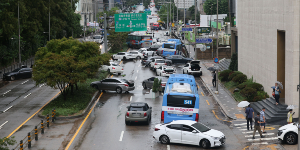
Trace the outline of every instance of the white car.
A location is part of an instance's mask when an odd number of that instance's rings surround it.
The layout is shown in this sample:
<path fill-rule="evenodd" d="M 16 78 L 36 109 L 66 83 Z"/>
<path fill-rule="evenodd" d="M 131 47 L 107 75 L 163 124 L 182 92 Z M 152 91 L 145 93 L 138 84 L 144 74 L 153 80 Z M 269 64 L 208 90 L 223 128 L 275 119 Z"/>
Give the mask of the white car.
<path fill-rule="evenodd" d="M 129 59 L 133 59 L 137 58 L 135 57 L 129 53 L 125 52 L 117 52 L 119 53 L 115 54 L 112 56 L 114 60 L 117 59 L 122 59 L 120 60 L 124 59 L 123 60 Z"/>
<path fill-rule="evenodd" d="M 191 62 L 186 64 L 183 68 L 183 74 L 189 74 L 194 75 L 196 74 L 200 76 L 202 75 L 202 70 L 200 66 L 200 60 L 192 60 Z"/>
<path fill-rule="evenodd" d="M 217 130 L 211 129 L 208 127 L 202 124 L 195 121 L 185 120 L 178 120 L 167 124 L 160 124 L 156 125 L 153 134 L 153 138 L 158 141 L 159 141 L 163 144 L 174 143 L 180 143 L 185 144 L 196 145 L 200 146 L 204 148 L 215 147 L 220 146 L 225 144 L 225 135 L 221 132 Z"/>
<path fill-rule="evenodd" d="M 297 143 L 298 141 L 298 127 L 297 129 L 298 123 L 290 123 L 292 124 L 288 124 L 283 126 L 278 129 L 278 133 L 277 135 L 279 140 L 281 140 L 288 144 L 293 145 Z"/>
<path fill-rule="evenodd" d="M 140 53 L 144 53 L 142 52 L 147 51 L 147 48 L 141 48 L 137 51 Z"/>
<path fill-rule="evenodd" d="M 170 76 L 170 74 L 175 74 L 176 73 L 176 69 L 172 66 L 160 66 L 160 67 L 156 69 L 156 75 L 163 76 Z"/>
<path fill-rule="evenodd" d="M 155 52 L 153 51 L 148 50 L 150 49 L 145 49 L 147 50 L 142 53 L 146 55 L 144 56 L 154 56 Z"/>
<path fill-rule="evenodd" d="M 130 51 L 128 52 L 133 58 L 138 59 L 144 58 L 143 54 L 135 50 L 136 51 Z"/>
<path fill-rule="evenodd" d="M 110 62 L 110 65 L 103 65 L 101 69 L 107 71 L 111 73 L 118 73 L 118 75 L 122 75 L 120 74 L 123 73 L 124 69 L 123 67 L 114 62 Z"/>
<path fill-rule="evenodd" d="M 153 70 L 157 70 L 155 69 L 161 67 L 159 66 L 167 65 L 167 64 L 164 59 L 156 59 L 152 60 L 152 62 L 150 64 L 150 69 Z"/>

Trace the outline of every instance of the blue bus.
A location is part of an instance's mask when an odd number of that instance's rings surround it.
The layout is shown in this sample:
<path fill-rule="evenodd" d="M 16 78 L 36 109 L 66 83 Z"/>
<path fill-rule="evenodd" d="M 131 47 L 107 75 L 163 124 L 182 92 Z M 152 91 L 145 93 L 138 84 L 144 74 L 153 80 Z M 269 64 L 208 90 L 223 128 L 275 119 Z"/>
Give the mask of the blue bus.
<path fill-rule="evenodd" d="M 179 55 L 182 50 L 183 45 L 182 44 L 180 40 L 178 39 L 168 39 L 168 42 L 163 44 L 162 47 L 163 48 L 169 48 L 167 49 L 162 52 L 162 56 L 178 55 Z"/>
<path fill-rule="evenodd" d="M 174 120 L 189 120 L 198 121 L 199 119 L 199 98 L 197 85 L 194 76 L 185 74 L 171 74 L 166 84 L 164 93 L 163 98 L 161 116 L 161 121 L 165 123 L 168 123 Z"/>
<path fill-rule="evenodd" d="M 152 35 L 147 35 L 147 34 L 145 35 L 133 33 L 132 33 L 128 35 L 126 42 L 129 48 L 137 48 L 135 49 L 144 48 L 149 48 L 152 44 Z"/>

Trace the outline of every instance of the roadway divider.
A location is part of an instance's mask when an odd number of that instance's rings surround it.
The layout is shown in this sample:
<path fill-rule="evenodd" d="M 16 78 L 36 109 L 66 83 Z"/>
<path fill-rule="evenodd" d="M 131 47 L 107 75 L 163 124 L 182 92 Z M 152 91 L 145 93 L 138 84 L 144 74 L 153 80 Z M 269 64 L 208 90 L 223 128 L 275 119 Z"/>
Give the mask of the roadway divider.
<path fill-rule="evenodd" d="M 56 119 L 56 113 L 55 109 L 56 108 L 52 109 L 52 114 L 50 119 L 49 114 L 43 119 L 42 119 L 40 123 L 36 125 L 34 129 L 29 132 L 28 133 L 23 139 L 24 140 L 20 140 L 20 143 L 12 150 L 24 150 L 26 148 L 30 149 L 32 144 L 31 135 L 35 135 L 34 136 L 35 141 L 38 141 L 38 136 L 39 130 L 41 134 L 44 134 L 45 130 L 44 125 L 44 121 L 45 119 L 47 123 L 46 126 L 48 128 L 50 128 L 51 124 L 52 126 Z M 51 119 L 51 123 L 50 121 Z M 26 139 L 27 137 L 27 141 Z M 24 141 L 26 142 L 23 142 Z"/>

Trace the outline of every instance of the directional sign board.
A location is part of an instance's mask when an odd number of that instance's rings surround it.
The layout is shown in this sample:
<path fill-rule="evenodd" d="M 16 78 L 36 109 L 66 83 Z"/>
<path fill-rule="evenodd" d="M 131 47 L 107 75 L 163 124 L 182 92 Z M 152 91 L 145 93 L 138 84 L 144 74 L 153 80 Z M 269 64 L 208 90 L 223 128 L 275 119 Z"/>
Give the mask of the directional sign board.
<path fill-rule="evenodd" d="M 216 57 L 215 56 L 214 61 L 215 63 L 219 63 L 219 59 Z"/>
<path fill-rule="evenodd" d="M 192 31 L 192 28 L 182 28 L 182 31 Z"/>
<path fill-rule="evenodd" d="M 209 27 L 197 27 L 197 32 L 198 34 L 203 33 L 210 33 L 211 32 L 211 28 Z"/>
<path fill-rule="evenodd" d="M 147 31 L 147 14 L 145 13 L 130 13 L 126 14 L 116 14 L 114 15 L 115 19 L 115 32 L 122 32 L 139 31 Z"/>
<path fill-rule="evenodd" d="M 151 15 L 151 11 L 150 10 L 145 10 L 144 13 L 148 14 L 146 15 Z"/>
<path fill-rule="evenodd" d="M 211 43 L 212 41 L 212 39 L 210 38 L 199 38 L 201 39 L 196 39 L 196 43 Z"/>

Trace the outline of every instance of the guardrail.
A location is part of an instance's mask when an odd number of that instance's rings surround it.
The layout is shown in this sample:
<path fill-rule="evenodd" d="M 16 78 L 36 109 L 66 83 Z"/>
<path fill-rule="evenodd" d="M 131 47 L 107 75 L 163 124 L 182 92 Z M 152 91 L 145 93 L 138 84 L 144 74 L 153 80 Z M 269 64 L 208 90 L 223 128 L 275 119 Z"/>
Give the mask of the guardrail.
<path fill-rule="evenodd" d="M 28 132 L 27 136 L 24 137 L 22 141 L 21 139 L 20 142 L 13 150 L 23 150 L 27 148 L 29 149 L 31 148 L 32 140 L 31 136 L 35 135 L 34 136 L 35 141 L 38 141 L 38 138 L 39 130 L 41 134 L 44 134 L 45 127 L 44 124 L 44 120 L 45 118 L 46 122 L 46 127 L 48 128 L 55 122 L 56 118 L 56 112 L 55 107 L 52 111 L 51 117 L 49 117 L 49 114 L 43 119 L 42 119 L 40 123 L 36 125 L 34 129 L 29 132 Z M 51 123 L 50 121 L 51 119 Z M 26 139 L 27 137 L 27 141 Z"/>
<path fill-rule="evenodd" d="M 0 69 L 0 79 L 4 78 L 3 77 L 3 75 L 4 73 L 14 71 L 12 70 L 16 69 L 20 67 L 20 64 L 18 63 L 14 63 L 16 64 L 12 64 L 11 66 Z M 34 57 L 32 57 L 28 59 L 22 62 L 21 61 L 21 65 L 27 66 L 28 67 L 32 67 L 32 66 L 34 63 Z"/>

